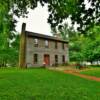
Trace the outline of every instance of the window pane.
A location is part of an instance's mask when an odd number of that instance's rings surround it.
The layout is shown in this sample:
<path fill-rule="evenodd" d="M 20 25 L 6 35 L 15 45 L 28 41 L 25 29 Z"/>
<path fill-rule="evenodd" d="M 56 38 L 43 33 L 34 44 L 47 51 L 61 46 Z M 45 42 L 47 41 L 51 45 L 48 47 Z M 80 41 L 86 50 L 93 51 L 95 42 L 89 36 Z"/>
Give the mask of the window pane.
<path fill-rule="evenodd" d="M 37 47 L 38 45 L 38 39 L 34 39 L 34 46 Z"/>
<path fill-rule="evenodd" d="M 58 63 L 58 55 L 55 55 L 55 62 Z"/>
<path fill-rule="evenodd" d="M 48 40 L 45 40 L 45 47 L 49 47 L 49 44 Z"/>
<path fill-rule="evenodd" d="M 38 61 L 38 54 L 34 54 L 34 63 L 36 64 Z"/>
<path fill-rule="evenodd" d="M 62 62 L 65 63 L 65 56 L 63 54 L 62 58 Z"/>

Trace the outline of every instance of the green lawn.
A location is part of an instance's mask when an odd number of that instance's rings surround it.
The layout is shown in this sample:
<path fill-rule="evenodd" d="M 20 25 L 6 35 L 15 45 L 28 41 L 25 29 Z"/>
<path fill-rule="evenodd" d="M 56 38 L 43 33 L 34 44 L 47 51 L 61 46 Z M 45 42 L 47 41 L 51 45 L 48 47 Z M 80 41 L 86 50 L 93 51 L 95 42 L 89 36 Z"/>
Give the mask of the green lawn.
<path fill-rule="evenodd" d="M 87 70 L 79 73 L 89 75 L 93 76 L 100 77 L 100 68 L 92 68 L 92 70 Z"/>
<path fill-rule="evenodd" d="M 81 77 L 65 74 L 61 72 L 50 71 L 45 69 L 29 69 L 25 70 L 17 69 L 0 69 L 0 100 L 100 100 L 100 82 L 92 81 L 80 78 Z"/>

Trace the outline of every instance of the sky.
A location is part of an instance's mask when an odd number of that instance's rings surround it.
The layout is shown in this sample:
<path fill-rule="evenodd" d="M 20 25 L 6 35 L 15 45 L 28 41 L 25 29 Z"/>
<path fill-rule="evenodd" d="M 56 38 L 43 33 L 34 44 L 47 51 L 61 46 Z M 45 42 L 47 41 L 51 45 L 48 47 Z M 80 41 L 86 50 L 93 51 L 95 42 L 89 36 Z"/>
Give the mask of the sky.
<path fill-rule="evenodd" d="M 38 2 L 38 7 L 33 10 L 29 9 L 28 8 L 29 13 L 28 14 L 28 18 L 21 18 L 23 17 L 17 18 L 15 15 L 14 17 L 18 22 L 16 28 L 17 32 L 19 32 L 20 34 L 22 25 L 23 22 L 26 23 L 26 30 L 29 31 L 43 34 L 52 36 L 50 25 L 51 24 L 47 23 L 47 19 L 49 16 L 49 14 L 48 9 L 46 4 L 43 8 Z M 71 23 L 71 21 L 68 17 L 68 19 L 64 21 L 64 23 L 68 23 L 70 27 Z"/>
<path fill-rule="evenodd" d="M 21 27 L 23 22 L 27 23 L 26 24 L 26 30 L 28 31 L 35 32 L 43 34 L 52 35 L 51 33 L 51 29 L 49 24 L 47 23 L 47 19 L 49 16 L 48 10 L 47 6 L 42 7 L 39 3 L 38 6 L 38 7 L 33 10 L 29 9 L 27 10 L 29 11 L 28 18 L 24 18 L 20 17 L 22 18 L 17 18 L 15 15 L 15 17 L 18 21 L 16 29 L 18 32 L 21 32 Z"/>
<path fill-rule="evenodd" d="M 18 17 L 14 16 L 17 20 L 18 22 L 16 28 L 16 29 L 20 34 L 21 30 L 21 27 L 23 22 L 27 23 L 26 24 L 26 30 L 29 31 L 39 33 L 48 35 L 52 35 L 50 26 L 47 22 L 47 17 L 48 19 L 49 15 L 48 9 L 46 4 L 43 8 L 38 2 L 38 7 L 33 10 L 29 9 L 27 10 L 29 11 L 28 18 L 24 18 L 20 17 L 22 18 L 17 18 Z M 91 4 L 87 1 L 89 0 L 85 0 L 84 3 L 86 4 L 86 8 L 87 10 L 90 6 Z M 71 23 L 71 21 L 72 20 L 68 19 L 64 21 L 64 23 L 68 23 L 70 27 Z M 78 25 L 76 23 L 75 26 L 75 30 L 76 30 Z"/>

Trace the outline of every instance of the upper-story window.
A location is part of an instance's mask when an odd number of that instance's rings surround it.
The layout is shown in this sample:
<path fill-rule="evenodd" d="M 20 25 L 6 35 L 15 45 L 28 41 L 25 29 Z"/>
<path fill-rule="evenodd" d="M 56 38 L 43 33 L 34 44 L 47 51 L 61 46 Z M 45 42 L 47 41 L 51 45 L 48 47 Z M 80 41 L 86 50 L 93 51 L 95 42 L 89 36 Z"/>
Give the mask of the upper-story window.
<path fill-rule="evenodd" d="M 38 47 L 38 39 L 36 37 L 34 40 L 34 46 L 37 47 Z"/>
<path fill-rule="evenodd" d="M 58 47 L 58 43 L 56 41 L 55 43 L 55 49 L 59 48 Z"/>
<path fill-rule="evenodd" d="M 49 46 L 49 41 L 47 40 L 45 40 L 45 47 L 48 48 Z"/>
<path fill-rule="evenodd" d="M 65 49 L 65 46 L 63 42 L 62 45 L 62 49 Z"/>

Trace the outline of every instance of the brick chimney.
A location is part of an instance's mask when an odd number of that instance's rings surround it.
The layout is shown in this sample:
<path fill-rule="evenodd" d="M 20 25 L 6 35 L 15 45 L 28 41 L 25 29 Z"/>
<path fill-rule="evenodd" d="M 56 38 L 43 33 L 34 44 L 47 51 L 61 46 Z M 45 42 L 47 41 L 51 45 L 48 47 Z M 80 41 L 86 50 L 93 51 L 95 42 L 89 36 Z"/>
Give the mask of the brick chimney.
<path fill-rule="evenodd" d="M 25 62 L 25 55 L 26 41 L 26 36 L 25 31 L 26 27 L 26 23 L 23 23 L 22 25 L 22 29 L 20 37 L 20 45 L 19 58 L 19 67 L 21 68 L 25 68 L 26 67 Z"/>

